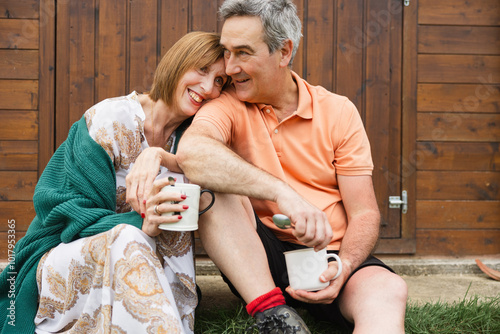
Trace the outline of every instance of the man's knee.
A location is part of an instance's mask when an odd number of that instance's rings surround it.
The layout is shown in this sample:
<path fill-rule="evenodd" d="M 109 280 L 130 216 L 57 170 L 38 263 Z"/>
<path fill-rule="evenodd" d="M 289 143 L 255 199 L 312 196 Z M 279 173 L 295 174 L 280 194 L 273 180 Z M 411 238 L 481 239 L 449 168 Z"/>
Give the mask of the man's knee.
<path fill-rule="evenodd" d="M 392 292 L 391 295 L 394 301 L 397 302 L 406 303 L 408 295 L 408 288 L 406 283 L 403 278 L 396 274 L 391 273 L 387 278 L 385 285 L 385 290 Z"/>
<path fill-rule="evenodd" d="M 356 294 L 360 291 L 365 291 L 369 295 L 378 296 L 382 295 L 386 298 L 391 299 L 394 301 L 404 301 L 406 302 L 408 291 L 407 285 L 403 278 L 385 268 L 378 266 L 370 266 L 361 269 L 353 275 L 346 285 L 346 289 L 355 294 Z"/>
<path fill-rule="evenodd" d="M 249 199 L 243 196 L 233 194 L 221 193 L 215 193 L 215 198 L 214 205 L 206 212 L 200 216 L 200 224 L 214 223 L 221 224 L 228 223 L 233 224 L 235 220 L 242 221 L 248 220 L 251 222 L 255 222 L 254 215 Z M 200 209 L 203 209 L 208 206 L 211 200 L 211 196 L 204 193 L 200 199 Z"/>

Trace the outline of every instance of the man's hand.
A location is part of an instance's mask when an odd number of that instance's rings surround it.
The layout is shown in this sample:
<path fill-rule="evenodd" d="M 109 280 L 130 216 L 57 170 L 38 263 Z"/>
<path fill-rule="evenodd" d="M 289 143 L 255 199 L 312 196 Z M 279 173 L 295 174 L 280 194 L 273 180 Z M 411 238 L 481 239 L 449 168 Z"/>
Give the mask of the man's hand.
<path fill-rule="evenodd" d="M 293 229 L 292 234 L 300 241 L 309 247 L 314 247 L 316 251 L 325 248 L 331 242 L 333 235 L 331 226 L 325 213 L 316 207 L 312 205 L 294 191 L 294 190 L 287 186 L 278 192 L 276 201 L 282 213 L 288 216 L 291 221 Z"/>
<path fill-rule="evenodd" d="M 342 272 L 339 277 L 332 281 L 337 272 L 337 262 L 335 261 L 329 262 L 329 267 L 320 277 L 320 282 L 330 282 L 330 285 L 324 289 L 315 292 L 311 292 L 303 290 L 293 290 L 290 286 L 286 288 L 286 292 L 293 298 L 300 301 L 313 304 L 330 304 L 337 298 L 341 289 L 352 272 L 352 266 L 349 261 L 342 260 Z"/>

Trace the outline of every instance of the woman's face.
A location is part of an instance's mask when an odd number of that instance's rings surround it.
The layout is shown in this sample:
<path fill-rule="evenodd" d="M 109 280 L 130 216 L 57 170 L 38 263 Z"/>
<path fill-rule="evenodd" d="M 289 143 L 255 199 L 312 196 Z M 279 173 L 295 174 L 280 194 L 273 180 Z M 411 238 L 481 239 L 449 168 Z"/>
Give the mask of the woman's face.
<path fill-rule="evenodd" d="M 204 68 L 190 70 L 183 75 L 178 85 L 176 92 L 176 98 L 178 107 L 185 115 L 190 116 L 194 115 L 203 104 L 208 100 L 216 98 L 220 95 L 222 88 L 227 80 L 227 76 L 225 72 L 224 60 L 221 58 L 213 64 Z"/>

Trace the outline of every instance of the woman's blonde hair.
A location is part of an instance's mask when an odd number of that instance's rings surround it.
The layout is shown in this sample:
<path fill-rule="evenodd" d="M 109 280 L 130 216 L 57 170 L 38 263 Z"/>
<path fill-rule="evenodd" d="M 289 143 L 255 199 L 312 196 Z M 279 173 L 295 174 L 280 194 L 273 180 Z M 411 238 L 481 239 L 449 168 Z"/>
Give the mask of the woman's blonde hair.
<path fill-rule="evenodd" d="M 220 35 L 216 33 L 202 32 L 190 32 L 177 41 L 166 53 L 162 58 L 155 71 L 153 82 L 149 95 L 153 101 L 163 100 L 167 105 L 171 106 L 175 104 L 174 95 L 180 80 L 187 71 L 194 69 L 198 69 L 210 66 L 218 60 L 223 57 L 223 49 L 220 43 Z"/>

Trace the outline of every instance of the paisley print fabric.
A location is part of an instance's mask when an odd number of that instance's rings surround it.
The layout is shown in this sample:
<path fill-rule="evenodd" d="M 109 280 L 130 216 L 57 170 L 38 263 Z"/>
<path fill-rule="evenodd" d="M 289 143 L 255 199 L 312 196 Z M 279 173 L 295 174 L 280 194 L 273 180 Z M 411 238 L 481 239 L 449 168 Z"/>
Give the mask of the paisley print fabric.
<path fill-rule="evenodd" d="M 37 333 L 192 333 L 194 329 L 194 310 L 197 304 L 192 237 L 191 232 L 176 232 L 164 231 L 153 239 L 132 225 L 119 225 L 111 230 L 91 237 L 79 239 L 67 244 L 61 244 L 44 255 L 37 268 L 37 281 L 39 293 L 39 308 L 35 320 Z M 136 93 L 134 92 L 127 96 L 104 100 L 87 111 L 85 117 L 91 137 L 104 148 L 112 160 L 116 171 L 116 192 L 117 200 L 116 213 L 131 212 L 131 207 L 125 201 L 125 178 L 138 155 L 148 146 L 144 133 L 144 114 Z M 173 174 L 163 167 L 158 178 Z M 176 174 L 177 179 L 184 180 L 182 175 Z M 171 137 L 170 143 L 176 138 Z M 169 152 L 171 147 L 165 147 Z"/>

